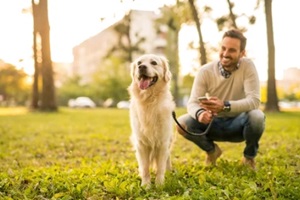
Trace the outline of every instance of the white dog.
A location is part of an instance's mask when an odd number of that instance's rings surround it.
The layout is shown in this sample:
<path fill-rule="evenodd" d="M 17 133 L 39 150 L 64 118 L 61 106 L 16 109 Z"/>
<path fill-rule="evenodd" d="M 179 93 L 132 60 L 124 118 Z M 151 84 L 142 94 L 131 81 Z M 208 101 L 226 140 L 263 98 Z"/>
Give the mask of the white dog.
<path fill-rule="evenodd" d="M 170 154 L 172 141 L 173 141 L 173 133 L 172 112 L 175 108 L 175 104 L 169 88 L 169 84 L 171 79 L 171 73 L 169 69 L 168 61 L 163 57 L 151 54 L 145 54 L 131 64 L 131 70 L 132 82 L 128 89 L 131 98 L 130 115 L 132 133 L 131 140 L 136 151 L 136 158 L 138 162 L 140 176 L 142 180 L 142 186 L 150 187 L 149 186 L 151 182 L 150 173 L 150 166 L 152 165 L 156 170 L 156 176 L 155 183 L 159 185 L 163 184 L 166 170 L 171 168 Z"/>

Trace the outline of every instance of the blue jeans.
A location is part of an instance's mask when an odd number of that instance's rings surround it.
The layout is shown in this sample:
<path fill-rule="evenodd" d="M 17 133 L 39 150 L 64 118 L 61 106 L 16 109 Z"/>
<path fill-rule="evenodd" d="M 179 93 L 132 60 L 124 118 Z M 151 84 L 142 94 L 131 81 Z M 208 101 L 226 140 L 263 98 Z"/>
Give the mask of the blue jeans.
<path fill-rule="evenodd" d="M 211 152 L 215 150 L 214 141 L 240 142 L 245 141 L 246 145 L 243 153 L 245 157 L 250 158 L 254 158 L 257 154 L 259 146 L 259 141 L 264 131 L 265 127 L 265 116 L 262 111 L 257 109 L 258 110 L 252 110 L 248 112 L 244 112 L 239 115 L 235 117 L 225 118 L 220 118 L 216 117 L 214 118 L 210 129 L 206 135 L 199 136 L 195 136 L 179 131 L 185 138 L 195 143 L 198 147 L 207 152 Z M 189 114 L 185 114 L 178 118 L 179 123 L 189 131 L 196 133 L 200 133 L 205 131 L 208 125 L 200 123 L 196 120 L 192 118 Z"/>

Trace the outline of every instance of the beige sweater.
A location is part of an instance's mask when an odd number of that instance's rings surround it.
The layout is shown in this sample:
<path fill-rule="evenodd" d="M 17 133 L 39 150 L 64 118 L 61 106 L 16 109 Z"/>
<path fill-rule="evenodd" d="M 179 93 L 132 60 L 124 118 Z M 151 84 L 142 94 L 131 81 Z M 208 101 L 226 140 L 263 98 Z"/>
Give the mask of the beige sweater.
<path fill-rule="evenodd" d="M 194 80 L 190 96 L 187 107 L 188 113 L 194 118 L 197 111 L 201 108 L 198 101 L 197 97 L 204 96 L 208 92 L 210 96 L 215 96 L 224 101 L 229 101 L 231 105 L 231 112 L 222 112 L 218 113 L 218 117 L 231 117 L 236 116 L 242 112 L 249 111 L 254 109 L 258 109 L 260 104 L 260 86 L 258 74 L 255 67 L 254 63 L 250 59 L 246 58 L 242 58 L 238 69 L 233 72 L 229 78 L 225 79 L 220 73 L 218 66 L 218 61 L 214 61 L 203 66 L 199 70 Z"/>

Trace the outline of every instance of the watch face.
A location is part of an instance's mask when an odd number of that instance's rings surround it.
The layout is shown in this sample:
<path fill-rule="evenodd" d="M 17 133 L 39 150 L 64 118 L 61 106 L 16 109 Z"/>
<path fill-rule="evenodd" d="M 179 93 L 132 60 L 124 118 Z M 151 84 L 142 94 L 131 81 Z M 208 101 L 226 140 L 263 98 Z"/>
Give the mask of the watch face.
<path fill-rule="evenodd" d="M 228 112 L 231 110 L 230 103 L 228 101 L 224 101 L 224 104 L 223 111 Z"/>

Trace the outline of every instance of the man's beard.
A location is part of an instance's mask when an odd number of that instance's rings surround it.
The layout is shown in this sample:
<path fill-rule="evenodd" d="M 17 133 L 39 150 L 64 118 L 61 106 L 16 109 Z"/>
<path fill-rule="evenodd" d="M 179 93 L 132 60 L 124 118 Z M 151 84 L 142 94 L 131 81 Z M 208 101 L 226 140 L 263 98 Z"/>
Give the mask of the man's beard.
<path fill-rule="evenodd" d="M 222 56 L 221 61 L 222 66 L 226 71 L 231 72 L 235 70 L 238 64 L 239 60 L 240 59 L 234 60 L 230 57 L 223 57 Z M 230 63 L 228 64 L 226 64 L 227 62 L 226 63 L 226 59 L 230 59 L 228 60 L 227 61 Z M 223 63 L 224 59 L 225 59 L 225 65 L 224 62 Z"/>

